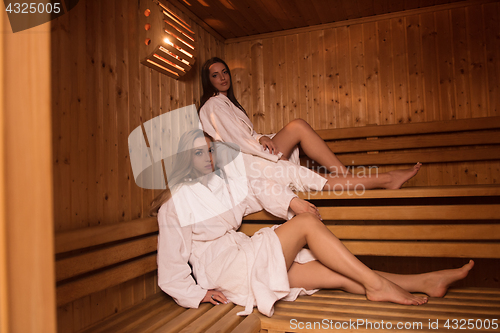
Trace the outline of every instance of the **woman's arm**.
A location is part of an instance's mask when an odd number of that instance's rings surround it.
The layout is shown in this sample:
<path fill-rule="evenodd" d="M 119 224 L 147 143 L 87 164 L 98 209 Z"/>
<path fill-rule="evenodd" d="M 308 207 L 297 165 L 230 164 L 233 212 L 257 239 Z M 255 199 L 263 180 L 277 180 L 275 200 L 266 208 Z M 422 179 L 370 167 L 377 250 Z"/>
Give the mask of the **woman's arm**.
<path fill-rule="evenodd" d="M 275 162 L 278 161 L 278 156 L 265 151 L 263 146 L 258 142 L 257 137 L 261 140 L 263 136 L 259 135 L 254 132 L 250 134 L 250 130 L 246 131 L 242 130 L 242 121 L 236 118 L 229 106 L 224 105 L 224 107 L 214 102 L 208 101 L 200 111 L 200 119 L 204 131 L 212 137 L 215 141 L 219 141 L 237 144 L 242 152 L 258 156 Z"/>
<path fill-rule="evenodd" d="M 177 218 L 172 200 L 170 200 L 161 207 L 158 214 L 159 231 L 158 244 L 158 283 L 160 288 L 174 299 L 180 306 L 191 308 L 197 308 L 207 295 L 207 290 L 204 289 L 197 285 L 191 274 L 192 272 L 188 262 L 191 253 L 192 231 L 192 226 L 181 227 Z"/>

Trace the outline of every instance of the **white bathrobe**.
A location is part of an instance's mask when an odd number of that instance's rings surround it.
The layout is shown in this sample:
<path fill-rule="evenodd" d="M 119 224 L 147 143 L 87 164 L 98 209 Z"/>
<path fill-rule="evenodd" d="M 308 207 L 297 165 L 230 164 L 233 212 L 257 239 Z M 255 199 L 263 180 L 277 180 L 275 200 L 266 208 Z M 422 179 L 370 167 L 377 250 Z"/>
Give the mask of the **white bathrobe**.
<path fill-rule="evenodd" d="M 273 230 L 278 226 L 262 229 L 251 237 L 236 231 L 241 224 L 243 216 L 264 209 L 281 218 L 290 217 L 289 203 L 296 196 L 291 190 L 268 179 L 253 179 L 245 180 L 241 177 L 230 179 L 213 174 L 206 187 L 200 183 L 185 184 L 173 191 L 174 198 L 163 204 L 158 213 L 159 230 L 158 249 L 158 282 L 161 289 L 171 296 L 180 306 L 197 308 L 209 289 L 219 290 L 232 302 L 246 307 L 239 315 L 249 315 L 256 304 L 261 313 L 271 317 L 273 313 L 273 305 L 278 299 L 293 300 L 300 294 L 311 294 L 317 290 L 307 291 L 289 286 L 286 266 L 279 239 Z M 304 263 L 315 259 L 309 250 L 303 249 L 296 258 L 297 262 Z M 281 195 L 276 195 L 276 191 L 282 191 Z"/>
<path fill-rule="evenodd" d="M 327 180 L 307 168 L 300 166 L 298 146 L 294 149 L 288 161 L 279 160 L 280 156 L 271 154 L 268 150 L 264 150 L 263 146 L 258 141 L 263 135 L 256 133 L 250 120 L 244 112 L 237 107 L 224 95 L 219 94 L 208 100 L 200 110 L 200 120 L 204 131 L 210 135 L 216 141 L 232 143 L 236 143 L 244 154 L 247 174 L 250 177 L 265 178 L 269 178 L 283 185 L 288 186 L 297 191 L 317 191 L 322 190 Z M 274 134 L 268 136 L 273 138 Z"/>

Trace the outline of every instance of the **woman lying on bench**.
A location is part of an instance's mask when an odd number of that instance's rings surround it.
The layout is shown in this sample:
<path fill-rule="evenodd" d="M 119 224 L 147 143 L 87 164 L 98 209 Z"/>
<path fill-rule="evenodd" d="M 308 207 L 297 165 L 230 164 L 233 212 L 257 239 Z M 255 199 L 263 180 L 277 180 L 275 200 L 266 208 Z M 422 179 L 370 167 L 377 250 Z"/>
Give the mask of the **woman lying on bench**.
<path fill-rule="evenodd" d="M 418 163 L 411 168 L 392 171 L 371 176 L 360 176 L 352 174 L 348 170 L 310 126 L 307 122 L 301 119 L 293 120 L 276 134 L 268 136 L 257 134 L 246 112 L 234 96 L 230 71 L 225 62 L 218 58 L 211 58 L 203 66 L 201 75 L 203 91 L 199 113 L 203 128 L 215 141 L 236 143 L 244 154 L 245 163 L 253 173 L 249 176 L 270 178 L 284 185 L 291 185 L 298 191 L 337 189 L 340 185 L 343 190 L 384 188 L 389 189 L 397 189 L 417 173 L 422 164 Z M 326 178 L 306 168 L 299 165 L 299 158 L 298 143 L 307 156 L 327 168 L 329 173 Z"/>
<path fill-rule="evenodd" d="M 474 265 L 472 261 L 460 268 L 413 275 L 402 275 L 373 271 L 358 260 L 326 227 L 321 221 L 315 206 L 297 197 L 288 187 L 280 185 L 269 179 L 248 179 L 244 173 L 242 154 L 225 144 L 217 143 L 213 153 L 214 143 L 200 129 L 185 133 L 181 138 L 169 184 L 171 191 L 165 191 L 152 202 L 152 212 L 157 212 L 159 227 L 158 254 L 158 281 L 160 288 L 171 296 L 180 306 L 196 308 L 203 302 L 210 302 L 214 304 L 232 302 L 246 307 L 239 315 L 249 315 L 255 305 L 261 313 L 271 317 L 276 300 L 295 300 L 299 294 L 312 294 L 320 288 L 339 289 L 358 294 L 365 294 L 369 300 L 391 302 L 410 305 L 420 305 L 427 302 L 427 298 L 413 295 L 409 292 L 421 292 L 433 297 L 443 297 L 450 284 L 465 277 Z M 264 209 L 285 220 L 294 211 L 295 216 L 280 226 L 260 229 L 252 238 L 236 230 L 240 227 L 243 216 Z"/>

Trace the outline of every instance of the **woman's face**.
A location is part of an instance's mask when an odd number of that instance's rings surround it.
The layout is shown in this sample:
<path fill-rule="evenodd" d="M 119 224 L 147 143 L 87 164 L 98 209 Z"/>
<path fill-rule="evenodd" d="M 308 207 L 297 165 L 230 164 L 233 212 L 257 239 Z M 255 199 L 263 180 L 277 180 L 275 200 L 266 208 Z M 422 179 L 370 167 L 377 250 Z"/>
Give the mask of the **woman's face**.
<path fill-rule="evenodd" d="M 227 69 L 224 64 L 220 63 L 213 63 L 209 68 L 209 75 L 210 81 L 213 86 L 218 92 L 227 96 L 227 92 L 231 85 L 229 73 Z"/>
<path fill-rule="evenodd" d="M 193 155 L 193 166 L 194 170 L 201 175 L 205 175 L 209 174 L 214 171 L 214 168 L 212 154 L 212 147 L 210 147 L 211 141 L 207 138 L 203 136 L 198 138 L 194 140 Z"/>

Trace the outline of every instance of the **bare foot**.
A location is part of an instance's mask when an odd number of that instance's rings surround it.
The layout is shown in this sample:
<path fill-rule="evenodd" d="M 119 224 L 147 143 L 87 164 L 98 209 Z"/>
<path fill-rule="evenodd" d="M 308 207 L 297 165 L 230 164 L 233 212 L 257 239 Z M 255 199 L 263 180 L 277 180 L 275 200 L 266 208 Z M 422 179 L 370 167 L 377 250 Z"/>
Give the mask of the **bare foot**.
<path fill-rule="evenodd" d="M 378 286 L 374 288 L 365 287 L 367 299 L 374 301 L 384 301 L 391 302 L 399 304 L 408 305 L 419 305 L 423 304 L 427 302 L 427 297 L 422 297 L 416 296 L 411 294 L 397 285 L 382 277 L 381 277 L 380 281 L 376 283 Z"/>
<path fill-rule="evenodd" d="M 427 273 L 422 274 L 425 278 L 423 281 L 424 286 L 422 291 L 426 294 L 432 297 L 443 297 L 446 293 L 449 287 L 452 283 L 462 279 L 466 277 L 474 265 L 474 261 L 470 260 L 469 262 L 460 268 L 456 269 L 451 269 L 438 271 Z"/>
<path fill-rule="evenodd" d="M 390 177 L 390 181 L 388 183 L 385 187 L 387 189 L 399 189 L 404 183 L 417 174 L 422 164 L 420 162 L 416 164 L 412 167 L 413 168 L 390 171 L 387 173 Z"/>

